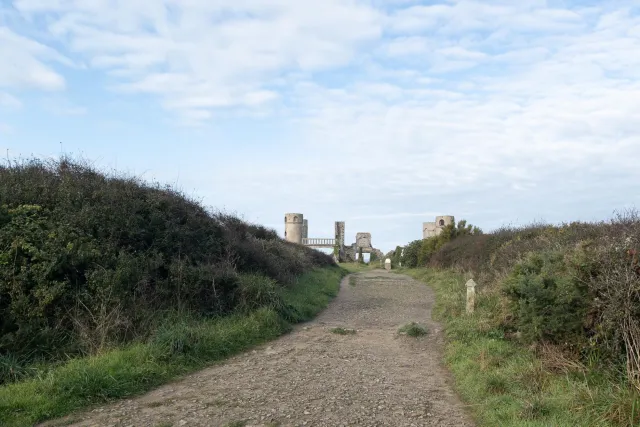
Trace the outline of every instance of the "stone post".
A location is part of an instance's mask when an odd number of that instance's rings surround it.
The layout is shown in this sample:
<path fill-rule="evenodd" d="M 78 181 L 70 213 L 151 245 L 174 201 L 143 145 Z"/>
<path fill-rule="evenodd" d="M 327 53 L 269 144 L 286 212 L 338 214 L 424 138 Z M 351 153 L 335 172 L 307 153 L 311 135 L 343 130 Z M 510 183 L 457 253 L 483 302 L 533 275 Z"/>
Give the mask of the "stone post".
<path fill-rule="evenodd" d="M 388 257 L 385 261 L 385 268 L 387 271 L 391 270 L 391 261 Z"/>
<path fill-rule="evenodd" d="M 476 294 L 475 289 L 477 284 L 476 283 L 473 279 L 470 279 L 466 284 L 467 291 L 466 308 L 466 312 L 469 313 L 473 313 L 475 306 L 475 299 Z"/>

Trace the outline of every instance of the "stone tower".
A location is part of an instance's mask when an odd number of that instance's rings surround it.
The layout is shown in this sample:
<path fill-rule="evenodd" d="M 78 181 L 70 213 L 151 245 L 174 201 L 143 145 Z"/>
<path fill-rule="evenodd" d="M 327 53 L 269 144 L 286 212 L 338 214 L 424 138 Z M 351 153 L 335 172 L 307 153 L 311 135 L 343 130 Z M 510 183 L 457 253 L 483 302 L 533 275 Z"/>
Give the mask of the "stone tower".
<path fill-rule="evenodd" d="M 437 216 L 436 219 L 436 224 L 438 228 L 442 228 L 448 225 L 456 223 L 455 222 L 454 216 L 446 215 L 444 216 Z"/>
<path fill-rule="evenodd" d="M 448 215 L 442 216 L 437 216 L 435 222 L 427 222 L 423 223 L 423 239 L 434 237 L 439 235 L 447 225 L 455 224 L 455 220 L 454 216 Z"/>
<path fill-rule="evenodd" d="M 335 240 L 337 245 L 341 248 L 344 246 L 345 242 L 345 222 L 340 221 L 336 221 L 335 224 Z"/>
<path fill-rule="evenodd" d="M 304 223 L 303 214 L 299 213 L 286 213 L 285 216 L 285 240 L 293 243 L 302 244 L 302 240 L 304 232 Z"/>
<path fill-rule="evenodd" d="M 302 238 L 304 239 L 308 238 L 308 221 L 307 219 L 303 219 L 303 227 Z"/>

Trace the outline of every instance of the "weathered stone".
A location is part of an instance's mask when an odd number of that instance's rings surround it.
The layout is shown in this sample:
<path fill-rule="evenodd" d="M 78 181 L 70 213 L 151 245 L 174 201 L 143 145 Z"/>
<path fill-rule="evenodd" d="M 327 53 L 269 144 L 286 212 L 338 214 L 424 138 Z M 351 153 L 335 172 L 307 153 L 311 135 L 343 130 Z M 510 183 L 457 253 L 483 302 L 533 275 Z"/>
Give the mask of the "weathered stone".
<path fill-rule="evenodd" d="M 387 271 L 391 270 L 391 261 L 388 257 L 385 261 L 385 268 Z"/>
<path fill-rule="evenodd" d="M 423 223 L 423 239 L 437 236 L 442 233 L 444 227 L 451 224 L 455 224 L 455 220 L 454 216 L 445 215 L 443 216 L 437 216 L 435 222 L 427 222 Z"/>
<path fill-rule="evenodd" d="M 303 214 L 299 213 L 289 213 L 285 215 L 285 240 L 293 243 L 302 244 L 302 240 L 304 232 L 304 223 Z"/>
<path fill-rule="evenodd" d="M 466 308 L 466 312 L 469 313 L 473 313 L 475 306 L 475 289 L 477 285 L 475 281 L 471 278 L 466 284 L 467 291 Z"/>
<path fill-rule="evenodd" d="M 371 239 L 371 233 L 365 232 L 358 232 L 356 235 L 356 244 L 357 248 L 372 248 Z"/>

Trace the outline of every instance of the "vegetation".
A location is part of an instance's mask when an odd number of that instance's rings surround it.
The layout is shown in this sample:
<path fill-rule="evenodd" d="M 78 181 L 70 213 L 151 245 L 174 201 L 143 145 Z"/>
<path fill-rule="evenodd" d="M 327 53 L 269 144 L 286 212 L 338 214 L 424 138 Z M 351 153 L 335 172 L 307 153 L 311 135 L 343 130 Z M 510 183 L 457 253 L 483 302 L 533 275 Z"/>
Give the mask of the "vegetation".
<path fill-rule="evenodd" d="M 198 369 L 258 344 L 268 341 L 290 330 L 290 323 L 311 320 L 337 294 L 344 271 L 338 268 L 327 268 L 304 274 L 297 281 L 295 286 L 280 289 L 281 304 L 263 307 L 249 313 L 240 312 L 222 317 L 211 318 L 192 316 L 176 313 L 166 319 L 147 341 L 128 345 L 93 356 L 74 359 L 52 368 L 31 379 L 0 387 L 0 425 L 7 426 L 31 425 L 35 422 L 64 415 L 87 405 L 103 403 L 113 399 L 129 397 L 151 389 L 175 377 Z"/>
<path fill-rule="evenodd" d="M 0 167 L 0 385 L 0 425 L 25 425 L 94 403 L 142 392 L 169 379 L 284 333 L 291 323 L 311 319 L 337 291 L 344 270 L 337 267 L 329 255 L 281 240 L 273 230 L 247 223 L 231 215 L 208 210 L 172 188 L 146 184 L 137 179 L 103 174 L 82 163 L 66 159 L 48 162 L 32 160 Z"/>
<path fill-rule="evenodd" d="M 478 417 L 485 425 L 601 425 L 634 426 L 640 423 L 640 267 L 637 254 L 640 242 L 640 217 L 633 211 L 618 216 L 609 222 L 564 224 L 559 226 L 540 224 L 519 228 L 503 228 L 493 233 L 464 235 L 448 241 L 422 261 L 423 268 L 411 272 L 434 286 L 438 295 L 437 314 L 447 325 L 448 343 L 447 358 L 456 376 L 461 394 L 474 403 Z M 465 279 L 470 277 L 479 283 L 476 313 L 465 316 Z"/>
<path fill-rule="evenodd" d="M 398 268 L 402 262 L 402 256 L 403 248 L 399 246 L 398 245 L 395 249 L 389 252 L 385 255 L 385 260 L 390 258 L 392 268 Z"/>
<path fill-rule="evenodd" d="M 463 400 L 469 404 L 478 424 L 482 426 L 570 427 L 577 426 L 637 426 L 640 421 L 640 400 L 637 393 L 626 384 L 620 373 L 610 370 L 600 370 L 588 362 L 584 363 L 569 357 L 557 345 L 541 344 L 535 347 L 527 346 L 509 336 L 495 318 L 504 315 L 502 297 L 497 293 L 484 294 L 480 299 L 473 315 L 465 315 L 465 275 L 451 270 L 421 269 L 408 270 L 409 274 L 429 284 L 436 291 L 436 304 L 434 308 L 434 317 L 445 324 L 446 342 L 445 360 L 454 375 L 456 388 Z"/>
<path fill-rule="evenodd" d="M 402 326 L 399 330 L 400 335 L 406 335 L 411 337 L 415 337 L 422 336 L 427 334 L 427 330 L 425 327 L 414 322 L 412 322 Z"/>
<path fill-rule="evenodd" d="M 397 264 L 401 262 L 403 267 L 413 268 L 427 264 L 428 260 L 446 244 L 460 237 L 467 236 L 477 236 L 482 235 L 481 229 L 475 226 L 468 224 L 466 220 L 460 220 L 457 225 L 453 224 L 446 225 L 438 236 L 413 241 L 404 247 L 404 253 L 400 256 L 397 249 L 394 254 Z M 394 261 L 392 257 L 392 266 Z"/>

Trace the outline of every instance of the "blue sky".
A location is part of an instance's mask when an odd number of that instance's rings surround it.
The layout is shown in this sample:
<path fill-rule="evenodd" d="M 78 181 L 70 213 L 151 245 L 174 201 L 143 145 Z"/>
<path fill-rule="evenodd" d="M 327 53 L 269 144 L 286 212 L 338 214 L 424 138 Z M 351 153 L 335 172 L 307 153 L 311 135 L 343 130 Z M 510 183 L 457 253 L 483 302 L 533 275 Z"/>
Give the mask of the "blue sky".
<path fill-rule="evenodd" d="M 325 0 L 318 2 L 287 0 L 0 0 L 0 149 L 11 157 L 57 157 L 61 151 L 94 161 L 97 166 L 175 185 L 208 205 L 240 214 L 247 220 L 268 225 L 283 233 L 284 212 L 302 212 L 309 221 L 310 237 L 332 237 L 334 220 L 345 220 L 349 237 L 360 231 L 371 231 L 373 244 L 384 251 L 421 237 L 422 222 L 447 213 L 489 230 L 505 224 L 521 224 L 537 220 L 553 222 L 609 219 L 615 211 L 637 206 L 640 196 L 640 3 L 633 1 L 456 0 L 442 1 L 384 0 Z"/>

